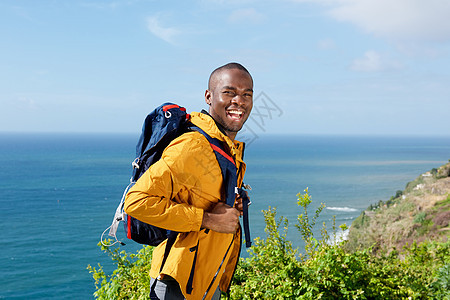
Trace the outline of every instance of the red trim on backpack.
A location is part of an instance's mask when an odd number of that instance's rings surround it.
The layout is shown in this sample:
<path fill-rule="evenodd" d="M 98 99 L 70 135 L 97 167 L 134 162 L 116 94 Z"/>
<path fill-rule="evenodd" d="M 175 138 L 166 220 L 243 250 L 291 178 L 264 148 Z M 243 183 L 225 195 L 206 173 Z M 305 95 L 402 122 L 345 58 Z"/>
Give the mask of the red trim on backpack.
<path fill-rule="evenodd" d="M 227 159 L 231 162 L 236 166 L 234 161 L 232 157 L 223 151 L 222 149 L 215 145 L 211 143 L 212 144 L 210 144 L 213 149 L 214 150 L 218 152 Z"/>
<path fill-rule="evenodd" d="M 132 239 L 131 234 L 131 216 L 129 215 L 127 215 L 127 237 L 128 239 Z"/>
<path fill-rule="evenodd" d="M 165 112 L 170 109 L 174 108 L 178 108 L 182 111 L 186 111 L 187 110 L 183 107 L 181 107 L 175 104 L 171 104 L 173 105 L 167 105 L 163 106 L 163 111 Z"/>

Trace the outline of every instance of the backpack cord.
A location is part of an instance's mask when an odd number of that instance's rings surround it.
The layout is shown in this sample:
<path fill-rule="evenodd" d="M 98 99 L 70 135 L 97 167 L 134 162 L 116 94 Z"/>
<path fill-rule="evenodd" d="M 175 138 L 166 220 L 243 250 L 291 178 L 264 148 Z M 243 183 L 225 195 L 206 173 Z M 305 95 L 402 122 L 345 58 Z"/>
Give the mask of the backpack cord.
<path fill-rule="evenodd" d="M 122 196 L 121 201 L 119 205 L 116 210 L 112 224 L 107 228 L 104 231 L 101 235 L 101 239 L 100 240 L 102 245 L 106 247 L 109 247 L 119 243 L 123 246 L 126 245 L 126 244 L 118 240 L 116 234 L 119 222 L 124 220 L 123 212 L 123 208 L 126 195 L 129 190 L 135 182 L 133 182 L 131 177 L 130 182 L 130 183 L 125 189 Z M 106 231 L 110 230 L 108 235 L 112 237 L 114 237 L 115 241 L 114 243 L 108 245 L 103 242 L 103 237 L 106 232 Z"/>
<path fill-rule="evenodd" d="M 105 244 L 103 238 L 103 237 L 107 230 L 108 231 L 112 226 L 111 224 L 109 227 L 105 229 L 103 233 L 101 235 L 101 240 L 100 240 L 102 245 L 106 247 L 109 247 L 114 245 L 118 243 L 123 246 L 126 245 L 126 244 L 122 242 L 117 239 L 116 235 L 113 236 L 115 240 L 115 242 L 111 244 Z"/>

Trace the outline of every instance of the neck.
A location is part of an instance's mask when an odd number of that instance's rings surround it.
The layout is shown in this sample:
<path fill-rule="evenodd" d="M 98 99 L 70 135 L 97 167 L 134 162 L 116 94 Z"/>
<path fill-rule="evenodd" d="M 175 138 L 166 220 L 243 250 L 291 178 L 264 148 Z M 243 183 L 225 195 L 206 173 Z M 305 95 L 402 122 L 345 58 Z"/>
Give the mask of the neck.
<path fill-rule="evenodd" d="M 237 134 L 238 133 L 234 132 L 225 131 L 227 136 L 228 136 L 233 142 L 235 138 Z"/>
<path fill-rule="evenodd" d="M 229 137 L 233 142 L 237 134 L 236 132 L 232 132 L 228 131 L 219 123 L 212 117 L 210 113 L 205 110 L 202 110 L 201 113 L 203 113 L 211 117 L 214 121 L 217 127 L 222 133 L 228 137 Z"/>

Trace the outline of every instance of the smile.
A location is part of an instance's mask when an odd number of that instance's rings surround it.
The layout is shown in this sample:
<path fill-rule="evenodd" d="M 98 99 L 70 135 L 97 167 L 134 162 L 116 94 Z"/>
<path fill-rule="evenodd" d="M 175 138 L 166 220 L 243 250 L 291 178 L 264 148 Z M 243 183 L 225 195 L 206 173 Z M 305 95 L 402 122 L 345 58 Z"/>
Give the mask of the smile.
<path fill-rule="evenodd" d="M 244 114 L 244 112 L 243 111 L 235 110 L 228 110 L 227 113 L 227 115 L 231 117 L 232 119 L 236 120 L 240 120 Z"/>

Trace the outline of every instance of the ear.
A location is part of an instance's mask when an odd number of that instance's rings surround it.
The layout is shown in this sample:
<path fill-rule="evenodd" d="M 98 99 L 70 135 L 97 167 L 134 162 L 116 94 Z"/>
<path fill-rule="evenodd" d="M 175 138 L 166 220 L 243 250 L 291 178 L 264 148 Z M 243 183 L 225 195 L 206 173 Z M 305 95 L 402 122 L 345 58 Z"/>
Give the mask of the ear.
<path fill-rule="evenodd" d="M 212 96 L 212 92 L 208 90 L 206 90 L 205 93 L 205 101 L 207 105 L 211 105 Z"/>

